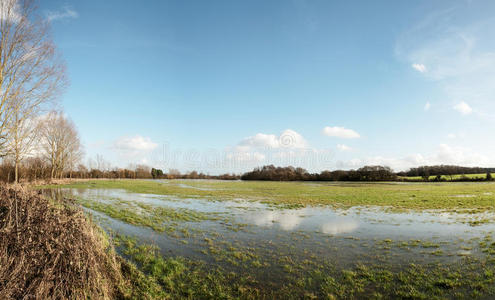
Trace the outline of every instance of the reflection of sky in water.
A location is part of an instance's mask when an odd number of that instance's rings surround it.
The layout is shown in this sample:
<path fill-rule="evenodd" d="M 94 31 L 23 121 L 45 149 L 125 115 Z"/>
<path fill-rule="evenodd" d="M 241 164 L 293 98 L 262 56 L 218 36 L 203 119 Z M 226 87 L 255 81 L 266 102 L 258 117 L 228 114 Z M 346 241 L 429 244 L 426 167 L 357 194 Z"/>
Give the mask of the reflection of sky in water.
<path fill-rule="evenodd" d="M 350 233 L 357 229 L 359 226 L 358 222 L 354 220 L 341 220 L 337 221 L 331 221 L 322 225 L 321 227 L 321 231 L 326 234 L 330 234 L 333 235 L 343 233 Z"/>
<path fill-rule="evenodd" d="M 116 202 L 120 200 L 129 202 L 215 213 L 215 218 L 209 220 L 194 222 L 174 222 L 167 223 L 177 230 L 173 233 L 155 231 L 148 227 L 136 226 L 106 216 L 102 213 L 85 209 L 100 218 L 96 221 L 105 228 L 122 234 L 136 237 L 139 241 L 156 245 L 164 256 L 176 255 L 221 265 L 237 272 L 239 268 L 245 267 L 249 269 L 249 274 L 257 273 L 261 280 L 273 280 L 274 275 L 270 272 L 280 272 L 277 262 L 278 257 L 288 257 L 301 263 L 310 260 L 318 264 L 330 261 L 340 267 L 347 268 L 358 262 L 372 261 L 377 264 L 384 263 L 396 266 L 401 265 L 432 263 L 457 260 L 461 257 L 481 255 L 480 249 L 459 247 L 463 245 L 472 246 L 471 241 L 476 244 L 487 234 L 495 232 L 495 224 L 485 224 L 473 227 L 468 224 L 460 222 L 459 217 L 464 219 L 486 217 L 495 219 L 493 213 L 477 214 L 460 214 L 438 211 L 392 213 L 381 207 L 355 207 L 348 209 L 337 209 L 325 206 L 307 207 L 294 209 L 278 208 L 260 202 L 237 199 L 226 201 L 216 201 L 209 199 L 182 199 L 174 196 L 132 193 L 116 189 L 73 189 L 63 191 L 81 198 L 108 203 Z M 215 249 L 219 248 L 229 253 L 231 245 L 234 249 L 248 249 L 256 254 L 262 262 L 275 263 L 268 271 L 264 269 L 254 270 L 249 263 L 233 266 L 217 260 L 216 254 L 204 253 L 211 245 L 205 241 L 207 237 Z M 425 249 L 420 244 L 416 247 L 393 247 L 385 249 L 381 242 L 387 239 L 397 243 L 420 240 L 438 244 L 439 248 Z M 440 256 L 426 254 L 440 249 L 446 255 Z M 138 213 L 137 206 L 125 204 L 126 209 L 135 209 Z M 184 235 L 182 229 L 189 233 Z"/>
<path fill-rule="evenodd" d="M 302 210 L 282 211 L 278 211 L 275 210 L 271 211 L 263 211 L 254 213 L 245 218 L 250 221 L 256 225 L 270 227 L 274 225 L 274 223 L 278 223 L 280 227 L 285 230 L 292 230 L 297 228 L 303 220 L 304 214 Z"/>
<path fill-rule="evenodd" d="M 339 210 L 324 206 L 318 207 L 308 207 L 296 209 L 278 209 L 262 203 L 237 199 L 233 201 L 214 201 L 202 199 L 181 199 L 173 196 L 130 193 L 124 190 L 112 189 L 71 189 L 69 192 L 76 196 L 97 201 L 103 201 L 107 203 L 119 200 L 140 202 L 160 206 L 189 209 L 202 212 L 213 212 L 220 213 L 237 223 L 250 224 L 265 230 L 272 230 L 284 232 L 295 231 L 316 232 L 329 235 L 350 234 L 363 237 L 391 237 L 414 238 L 437 236 L 452 237 L 461 235 L 468 236 L 477 232 L 495 229 L 493 223 L 474 227 L 458 221 L 460 217 L 466 220 L 483 217 L 494 218 L 493 213 L 477 214 L 459 214 L 437 211 L 394 213 L 386 212 L 382 209 L 376 207 L 372 208 L 356 207 L 345 210 Z M 197 227 L 205 226 L 198 222 Z"/>
<path fill-rule="evenodd" d="M 315 230 L 327 234 L 351 233 L 359 227 L 359 221 L 353 218 L 339 216 L 332 212 L 324 208 L 322 213 L 314 208 L 301 208 L 303 209 L 280 210 L 276 210 L 256 212 L 248 214 L 245 219 L 258 226 L 270 227 L 277 226 L 282 230 L 289 231 L 298 229 Z"/>

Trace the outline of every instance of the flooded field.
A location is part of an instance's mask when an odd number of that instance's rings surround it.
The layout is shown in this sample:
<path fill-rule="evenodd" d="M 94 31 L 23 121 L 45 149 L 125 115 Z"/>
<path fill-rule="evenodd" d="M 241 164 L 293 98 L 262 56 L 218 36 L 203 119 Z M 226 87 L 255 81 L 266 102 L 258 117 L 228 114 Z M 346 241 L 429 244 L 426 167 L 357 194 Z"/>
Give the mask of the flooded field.
<path fill-rule="evenodd" d="M 145 270 L 149 260 L 144 260 L 142 250 L 150 250 L 153 257 L 181 260 L 188 269 L 203 275 L 223 278 L 216 284 L 236 286 L 236 290 L 225 292 L 225 298 L 269 298 L 288 294 L 295 298 L 375 298 L 390 297 L 420 299 L 425 298 L 490 298 L 494 295 L 495 247 L 495 212 L 486 206 L 486 197 L 493 197 L 490 191 L 494 186 L 470 186 L 469 197 L 455 192 L 446 199 L 481 199 L 481 206 L 441 209 L 397 209 L 382 205 L 345 205 L 270 201 L 270 194 L 283 185 L 260 186 L 270 191 L 264 198 L 241 192 L 224 194 L 230 183 L 179 181 L 145 183 L 180 189 L 180 193 L 145 193 L 116 186 L 103 188 L 99 184 L 62 187 L 47 190 L 47 194 L 54 198 L 64 197 L 76 200 L 113 238 L 119 252 Z M 328 198 L 332 197 L 332 187 L 324 184 L 308 183 L 300 189 L 325 188 Z M 410 194 L 407 190 L 397 185 L 397 190 Z M 354 189 L 372 187 L 368 185 Z"/>

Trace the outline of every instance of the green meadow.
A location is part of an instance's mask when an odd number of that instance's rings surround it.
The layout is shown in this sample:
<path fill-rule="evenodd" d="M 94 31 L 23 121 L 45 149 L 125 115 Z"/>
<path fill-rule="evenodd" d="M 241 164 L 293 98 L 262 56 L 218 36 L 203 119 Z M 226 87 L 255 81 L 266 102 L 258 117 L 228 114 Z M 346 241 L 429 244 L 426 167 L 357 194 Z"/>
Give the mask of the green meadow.
<path fill-rule="evenodd" d="M 417 183 L 355 183 L 339 182 L 335 183 L 319 182 L 289 182 L 190 180 L 157 181 L 147 180 L 92 180 L 75 182 L 62 186 L 66 188 L 97 189 L 122 189 L 129 192 L 173 196 L 180 198 L 207 198 L 215 201 L 230 200 L 239 198 L 250 201 L 258 201 L 276 206 L 288 206 L 327 205 L 336 207 L 369 206 L 379 206 L 394 209 L 431 209 L 454 210 L 464 209 L 481 211 L 495 209 L 495 182 Z M 58 186 L 44 186 L 44 188 L 52 187 L 62 187 Z"/>
<path fill-rule="evenodd" d="M 83 207 L 89 216 L 106 231 L 116 250 L 128 263 L 126 273 L 133 286 L 127 293 L 136 299 L 477 299 L 495 298 L 495 182 L 396 183 L 292 182 L 189 180 L 90 180 L 61 185 L 40 186 L 50 198 L 64 197 Z"/>

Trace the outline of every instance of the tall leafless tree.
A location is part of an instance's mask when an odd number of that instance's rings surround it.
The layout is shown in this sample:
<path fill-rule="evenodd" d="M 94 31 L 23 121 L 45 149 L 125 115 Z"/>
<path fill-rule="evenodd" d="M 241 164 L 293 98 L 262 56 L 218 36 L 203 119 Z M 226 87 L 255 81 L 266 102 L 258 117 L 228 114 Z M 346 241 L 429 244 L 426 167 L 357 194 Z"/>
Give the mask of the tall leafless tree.
<path fill-rule="evenodd" d="M 70 171 L 82 160 L 83 152 L 78 133 L 73 122 L 67 118 L 60 112 L 50 112 L 43 120 L 39 130 L 41 150 L 43 156 L 49 164 L 51 169 L 50 174 L 50 178 L 62 177 L 64 171 Z"/>
<path fill-rule="evenodd" d="M 8 136 L 9 136 L 7 145 L 9 153 L 14 163 L 15 173 L 15 182 L 19 182 L 19 167 L 22 160 L 28 156 L 33 154 L 35 143 L 38 137 L 39 127 L 39 122 L 35 115 L 30 112 L 32 108 L 26 105 L 25 101 L 18 101 L 13 104 L 13 108 L 12 118 L 9 122 L 8 129 Z"/>
<path fill-rule="evenodd" d="M 13 153 L 17 171 L 19 162 L 29 150 L 30 142 L 25 143 L 24 138 L 31 139 L 31 132 L 28 128 L 46 103 L 52 102 L 67 83 L 65 75 L 65 65 L 57 54 L 49 33 L 49 22 L 44 18 L 36 14 L 36 7 L 32 0 L 0 0 L 0 157 Z M 16 180 L 18 180 L 18 172 L 16 172 Z"/>

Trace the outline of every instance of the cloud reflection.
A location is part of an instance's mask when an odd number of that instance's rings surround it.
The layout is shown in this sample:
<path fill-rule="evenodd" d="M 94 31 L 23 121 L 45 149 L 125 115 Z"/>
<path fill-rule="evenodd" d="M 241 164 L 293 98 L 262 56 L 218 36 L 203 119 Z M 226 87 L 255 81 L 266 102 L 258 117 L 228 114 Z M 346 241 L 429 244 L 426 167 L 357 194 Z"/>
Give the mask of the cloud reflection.
<path fill-rule="evenodd" d="M 281 228 L 288 231 L 293 230 L 299 226 L 302 221 L 305 214 L 304 210 L 288 210 L 286 211 L 267 211 L 258 213 L 253 216 L 252 220 L 255 225 L 269 227 L 273 225 L 274 223 L 278 223 Z"/>
<path fill-rule="evenodd" d="M 357 222 L 353 220 L 343 219 L 339 219 L 326 223 L 321 226 L 321 231 L 326 234 L 332 234 L 349 233 L 355 231 L 359 226 L 358 222 Z"/>

